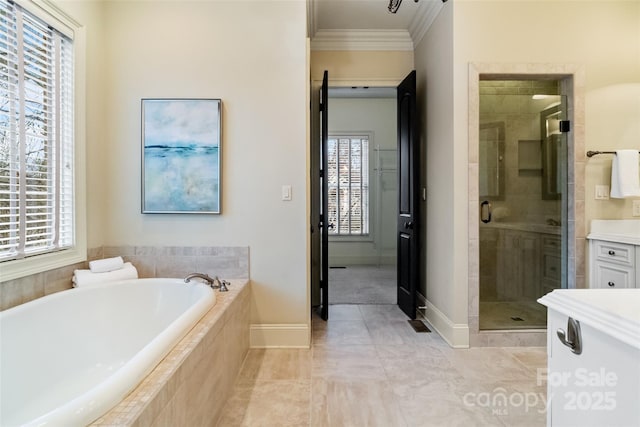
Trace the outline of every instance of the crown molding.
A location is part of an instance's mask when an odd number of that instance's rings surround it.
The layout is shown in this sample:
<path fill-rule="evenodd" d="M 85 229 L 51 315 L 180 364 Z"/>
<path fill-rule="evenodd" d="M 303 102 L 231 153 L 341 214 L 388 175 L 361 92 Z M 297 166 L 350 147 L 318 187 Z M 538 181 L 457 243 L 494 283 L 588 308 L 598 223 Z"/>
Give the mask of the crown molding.
<path fill-rule="evenodd" d="M 419 8 L 419 12 L 415 14 L 409 25 L 408 30 L 414 45 L 417 46 L 435 20 L 444 5 L 441 1 L 437 1 L 435 2 L 427 2 L 426 7 Z"/>
<path fill-rule="evenodd" d="M 347 51 L 351 50 L 366 51 L 413 51 L 414 44 L 408 31 L 404 30 L 319 30 L 311 40 L 311 51 L 329 50 L 334 51 Z"/>

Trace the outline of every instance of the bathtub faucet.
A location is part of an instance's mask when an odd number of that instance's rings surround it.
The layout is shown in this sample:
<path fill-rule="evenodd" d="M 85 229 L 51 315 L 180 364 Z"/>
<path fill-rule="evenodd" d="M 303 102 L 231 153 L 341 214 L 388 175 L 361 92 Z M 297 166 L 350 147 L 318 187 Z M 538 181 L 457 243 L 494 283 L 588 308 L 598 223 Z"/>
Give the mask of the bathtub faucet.
<path fill-rule="evenodd" d="M 184 282 L 189 283 L 192 278 L 199 278 L 207 282 L 207 283 L 211 288 L 220 290 L 220 292 L 224 292 L 228 291 L 227 284 L 229 283 L 224 280 L 221 281 L 216 275 L 214 278 L 212 278 L 206 274 L 200 273 L 191 273 L 185 277 Z"/>

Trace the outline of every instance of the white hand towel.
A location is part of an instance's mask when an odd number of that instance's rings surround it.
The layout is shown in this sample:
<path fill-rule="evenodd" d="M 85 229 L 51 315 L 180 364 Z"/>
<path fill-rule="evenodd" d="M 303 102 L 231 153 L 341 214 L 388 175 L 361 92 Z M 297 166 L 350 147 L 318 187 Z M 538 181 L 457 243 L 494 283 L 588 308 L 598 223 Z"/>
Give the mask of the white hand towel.
<path fill-rule="evenodd" d="M 138 278 L 138 273 L 136 268 L 128 261 L 121 269 L 102 273 L 95 273 L 90 270 L 75 270 L 72 282 L 74 287 L 87 286 L 111 282 L 121 280 Z"/>
<path fill-rule="evenodd" d="M 88 262 L 91 272 L 96 273 L 102 273 L 122 269 L 124 265 L 123 257 L 117 256 L 119 257 L 101 259 Z"/>
<path fill-rule="evenodd" d="M 640 196 L 640 155 L 638 149 L 634 150 L 617 150 L 612 163 L 611 191 L 609 195 L 613 198 L 635 197 Z"/>

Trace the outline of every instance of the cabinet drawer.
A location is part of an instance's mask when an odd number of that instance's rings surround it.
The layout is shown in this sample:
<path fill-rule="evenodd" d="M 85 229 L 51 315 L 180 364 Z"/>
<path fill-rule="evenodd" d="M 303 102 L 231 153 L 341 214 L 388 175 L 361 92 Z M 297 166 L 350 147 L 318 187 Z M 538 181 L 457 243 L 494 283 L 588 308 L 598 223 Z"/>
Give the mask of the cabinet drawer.
<path fill-rule="evenodd" d="M 595 241 L 595 252 L 597 260 L 606 261 L 628 266 L 634 266 L 634 246 L 626 244 L 603 241 Z"/>
<path fill-rule="evenodd" d="M 551 236 L 543 235 L 543 247 L 544 249 L 549 251 L 550 252 L 555 252 L 560 253 L 561 247 L 561 241 L 559 237 L 555 236 Z"/>
<path fill-rule="evenodd" d="M 595 267 L 596 280 L 594 284 L 596 288 L 627 288 L 634 287 L 633 285 L 635 278 L 635 272 L 633 268 L 627 268 L 611 263 L 598 262 Z"/>
<path fill-rule="evenodd" d="M 560 280 L 561 274 L 561 264 L 560 257 L 553 255 L 547 254 L 543 254 L 543 277 L 549 279 Z"/>

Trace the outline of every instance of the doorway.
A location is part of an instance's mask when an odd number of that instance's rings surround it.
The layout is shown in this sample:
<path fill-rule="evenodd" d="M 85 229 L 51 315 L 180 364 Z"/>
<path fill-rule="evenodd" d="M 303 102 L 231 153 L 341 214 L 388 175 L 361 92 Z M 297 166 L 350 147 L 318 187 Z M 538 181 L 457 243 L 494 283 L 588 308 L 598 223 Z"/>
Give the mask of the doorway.
<path fill-rule="evenodd" d="M 395 234 L 397 206 L 397 114 L 396 87 L 354 87 L 330 87 L 328 91 L 329 118 L 328 135 L 328 176 L 329 272 L 328 276 L 329 304 L 397 304 L 396 265 L 396 239 Z"/>
<path fill-rule="evenodd" d="M 566 269 L 566 274 L 562 271 L 562 277 L 566 278 L 566 288 L 584 288 L 585 239 L 584 212 L 585 197 L 584 182 L 586 160 L 584 148 L 585 141 L 584 128 L 585 76 L 581 67 L 573 64 L 545 63 L 538 64 L 500 63 L 472 63 L 469 67 L 469 125 L 468 129 L 469 139 L 469 242 L 468 273 L 469 297 L 468 304 L 469 344 L 474 347 L 516 345 L 543 346 L 546 342 L 546 331 L 542 329 L 523 329 L 481 330 L 479 325 L 480 293 L 480 200 L 478 187 L 480 123 L 479 107 L 480 99 L 480 83 L 482 79 L 509 80 L 555 80 L 559 82 L 560 94 L 567 97 L 567 112 L 571 128 L 567 136 L 567 181 L 566 190 L 567 220 L 564 228 L 567 234 L 566 243 L 566 264 L 560 268 Z"/>
<path fill-rule="evenodd" d="M 568 221 L 567 198 L 567 129 L 560 125 L 567 122 L 567 97 L 560 94 L 560 80 L 510 80 L 480 79 L 479 165 L 478 182 L 480 200 L 479 245 L 480 252 L 479 279 L 479 330 L 546 329 L 546 309 L 536 301 L 541 296 L 555 289 L 567 287 L 567 225 Z"/>
<path fill-rule="evenodd" d="M 377 261 L 357 261 L 359 256 L 351 249 L 339 265 L 333 264 L 329 254 L 329 236 L 338 238 L 340 243 L 365 245 L 378 249 L 382 243 L 376 241 L 388 227 L 382 224 L 380 233 L 374 236 L 373 225 L 378 219 L 372 219 L 371 191 L 363 192 L 363 179 L 365 175 L 369 178 L 372 174 L 370 157 L 376 156 L 376 164 L 382 173 L 383 147 L 375 142 L 376 132 L 367 129 L 354 131 L 354 118 L 347 120 L 346 129 L 329 129 L 329 118 L 333 116 L 328 100 L 329 84 L 328 73 L 326 69 L 316 98 L 319 102 L 313 102 L 316 93 L 312 93 L 312 117 L 314 104 L 318 106 L 318 121 L 311 120 L 310 182 L 311 246 L 311 305 L 319 308 L 320 318 L 328 320 L 329 305 L 334 303 L 329 294 L 329 266 L 339 269 L 347 264 L 356 265 L 363 264 L 368 266 L 382 263 L 380 255 Z M 395 91 L 395 115 L 389 109 L 384 116 L 391 125 L 385 127 L 388 133 L 396 123 L 396 137 L 387 139 L 396 143 L 397 191 L 396 202 L 390 206 L 383 202 L 385 193 L 378 191 L 378 199 L 385 208 L 395 212 L 396 275 L 397 307 L 412 320 L 416 318 L 416 303 L 420 268 L 419 243 L 420 224 L 419 187 L 420 167 L 419 162 L 420 142 L 417 111 L 416 73 L 414 69 L 391 91 Z M 335 164 L 335 171 L 329 170 L 331 161 Z M 367 179 L 367 188 L 373 184 Z M 384 286 L 394 285 L 385 281 Z M 388 98 L 392 107 L 393 98 Z M 366 160 L 362 153 L 368 153 Z M 361 87 L 368 93 L 369 88 Z"/>

